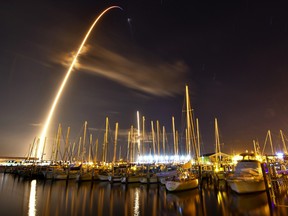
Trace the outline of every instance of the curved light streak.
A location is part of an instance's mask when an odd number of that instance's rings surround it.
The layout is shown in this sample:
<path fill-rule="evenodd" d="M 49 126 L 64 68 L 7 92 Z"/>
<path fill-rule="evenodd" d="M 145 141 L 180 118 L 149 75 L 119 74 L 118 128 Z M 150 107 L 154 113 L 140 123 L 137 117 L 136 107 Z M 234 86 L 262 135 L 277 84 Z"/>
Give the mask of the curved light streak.
<path fill-rule="evenodd" d="M 40 138 L 40 143 L 38 149 L 37 156 L 40 160 L 42 153 L 44 144 L 44 140 L 48 129 L 55 109 L 63 90 L 71 73 L 74 66 L 77 60 L 77 58 L 81 51 L 85 43 L 94 27 L 100 18 L 108 11 L 114 8 L 117 8 L 123 10 L 121 7 L 117 6 L 110 6 L 101 13 L 96 19 L 86 34 L 74 58 L 68 70 L 55 98 L 53 103 L 51 107 L 47 118 L 43 129 Z"/>

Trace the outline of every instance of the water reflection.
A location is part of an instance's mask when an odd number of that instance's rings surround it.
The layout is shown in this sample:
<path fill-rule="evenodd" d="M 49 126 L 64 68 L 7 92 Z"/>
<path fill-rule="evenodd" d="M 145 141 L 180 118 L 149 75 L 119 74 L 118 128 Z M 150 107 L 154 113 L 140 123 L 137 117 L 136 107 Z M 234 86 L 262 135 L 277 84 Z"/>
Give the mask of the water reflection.
<path fill-rule="evenodd" d="M 167 197 L 167 210 L 170 212 L 177 212 L 177 215 L 205 215 L 202 211 L 202 203 L 200 197 L 200 191 L 197 189 L 193 190 L 184 191 L 179 193 L 168 193 L 166 197 Z"/>
<path fill-rule="evenodd" d="M 139 202 L 139 189 L 138 187 L 135 191 L 135 195 L 134 210 L 134 216 L 136 216 L 140 215 L 139 205 L 140 207 Z"/>
<path fill-rule="evenodd" d="M 165 187 L 159 184 L 149 185 L 137 183 L 127 185 L 119 183 L 111 184 L 108 182 L 87 182 L 77 183 L 74 181 L 56 181 L 26 180 L 15 178 L 11 175 L 4 176 L 0 173 L 0 188 L 1 192 L 0 201 L 1 215 L 41 215 L 90 215 L 121 216 L 136 215 L 151 216 L 193 215 L 202 216 L 211 215 L 247 215 L 248 211 L 250 215 L 278 215 L 279 211 L 283 216 L 283 212 L 287 213 L 288 208 L 277 208 L 270 210 L 267 199 L 266 193 L 253 194 L 247 195 L 238 195 L 226 190 L 215 190 L 213 186 L 206 187 L 201 190 L 197 189 L 175 193 L 170 193 L 166 191 Z"/>
<path fill-rule="evenodd" d="M 231 210 L 233 212 L 237 215 L 244 215 L 247 211 L 251 215 L 270 215 L 270 212 L 269 207 L 267 204 L 268 201 L 266 192 L 259 192 L 261 193 L 249 194 L 239 194 L 231 193 L 229 197 L 229 201 Z"/>
<path fill-rule="evenodd" d="M 36 185 L 37 181 L 36 180 L 32 180 L 31 183 L 30 193 L 29 200 L 29 208 L 28 215 L 31 216 L 35 216 L 36 214 Z"/>

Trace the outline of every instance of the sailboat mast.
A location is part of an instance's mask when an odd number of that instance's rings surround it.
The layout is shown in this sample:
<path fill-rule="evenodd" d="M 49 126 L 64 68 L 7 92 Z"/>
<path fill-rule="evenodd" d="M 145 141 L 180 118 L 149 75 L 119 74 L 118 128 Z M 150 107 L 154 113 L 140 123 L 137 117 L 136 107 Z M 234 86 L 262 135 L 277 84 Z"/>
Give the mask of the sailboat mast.
<path fill-rule="evenodd" d="M 65 160 L 69 160 L 67 159 L 68 157 L 68 149 L 69 145 L 68 141 L 69 143 L 70 128 L 71 127 L 68 127 L 65 141 L 65 146 L 63 159 Z"/>
<path fill-rule="evenodd" d="M 105 145 L 104 158 L 104 162 L 108 161 L 107 160 L 108 145 L 108 135 L 109 121 L 107 116 L 106 118 L 106 129 L 105 136 L 105 140 L 104 147 Z"/>
<path fill-rule="evenodd" d="M 200 136 L 199 125 L 199 121 L 197 117 L 196 120 L 196 124 L 197 138 L 198 152 L 199 157 L 201 155 L 200 148 Z"/>
<path fill-rule="evenodd" d="M 34 158 L 37 158 L 37 154 L 40 141 L 40 138 L 38 138 L 36 143 L 36 147 L 35 154 Z M 40 158 L 39 157 L 39 159 L 40 159 Z"/>
<path fill-rule="evenodd" d="M 138 150 L 137 148 L 138 154 L 138 158 L 140 154 L 140 144 L 141 140 L 140 137 L 140 120 L 139 111 L 137 111 L 137 138 Z"/>
<path fill-rule="evenodd" d="M 253 140 L 254 151 L 256 156 L 259 155 L 257 153 L 256 142 L 257 141 Z"/>
<path fill-rule="evenodd" d="M 187 123 L 186 134 L 186 139 L 187 143 L 186 146 L 188 147 L 187 150 L 187 154 L 191 155 L 190 148 L 191 143 L 190 142 L 190 132 L 191 128 L 190 119 L 190 111 L 189 102 L 190 98 L 189 100 L 189 94 L 188 87 L 186 84 L 186 119 Z"/>
<path fill-rule="evenodd" d="M 219 165 L 218 156 L 219 154 L 221 158 L 220 142 L 219 136 L 218 125 L 217 118 L 215 118 L 215 149 L 216 147 L 215 151 L 215 155 L 216 169 L 218 169 Z"/>
<path fill-rule="evenodd" d="M 157 153 L 160 157 L 160 129 L 159 122 L 157 119 L 156 123 L 157 137 Z"/>
<path fill-rule="evenodd" d="M 134 129 L 133 125 L 131 126 L 130 137 L 131 135 L 130 140 L 130 162 L 133 162 L 134 160 L 133 161 L 134 157 L 134 142 L 135 144 L 134 135 Z"/>
<path fill-rule="evenodd" d="M 163 142 L 162 140 L 163 148 L 163 156 L 167 155 L 166 154 L 165 143 L 165 138 L 166 134 L 165 130 L 165 126 L 163 126 Z"/>
<path fill-rule="evenodd" d="M 186 149 L 186 155 L 190 155 L 189 152 L 189 146 L 190 142 L 189 141 L 188 130 L 186 127 L 185 132 L 185 139 L 186 143 L 185 141 Z"/>
<path fill-rule="evenodd" d="M 153 152 L 155 156 L 156 154 L 155 139 L 155 137 L 154 126 L 153 121 L 151 121 L 151 126 L 152 134 L 152 138 Z"/>
<path fill-rule="evenodd" d="M 95 157 L 94 162 L 96 165 L 98 158 L 98 146 L 99 144 L 98 137 L 95 142 L 95 156 L 94 159 Z"/>
<path fill-rule="evenodd" d="M 86 153 L 86 140 L 87 126 L 87 121 L 85 121 L 84 124 L 84 132 L 83 136 L 82 151 L 82 161 L 84 161 Z"/>
<path fill-rule="evenodd" d="M 72 162 L 74 155 L 75 157 L 74 152 L 76 144 L 75 141 L 72 146 L 72 149 L 70 153 L 69 151 L 70 155 L 70 162 Z"/>
<path fill-rule="evenodd" d="M 119 160 L 120 162 L 122 158 L 120 157 L 122 157 L 121 152 L 121 144 L 119 147 Z"/>
<path fill-rule="evenodd" d="M 285 141 L 284 136 L 282 130 L 280 130 L 280 134 L 283 145 L 283 148 L 284 154 L 287 154 L 287 150 Z"/>
<path fill-rule="evenodd" d="M 118 122 L 116 122 L 115 131 L 114 147 L 113 164 L 114 164 L 116 160 L 116 155 L 117 143 L 118 129 Z"/>
<path fill-rule="evenodd" d="M 32 156 L 32 154 L 34 147 L 36 139 L 36 136 L 33 141 L 32 145 L 30 145 L 30 148 L 28 154 L 27 160 L 29 161 L 31 156 Z"/>
<path fill-rule="evenodd" d="M 176 131 L 176 149 L 177 153 L 175 154 L 179 155 L 179 134 L 177 130 Z"/>
<path fill-rule="evenodd" d="M 131 137 L 131 133 L 132 132 L 128 131 L 128 138 L 127 149 L 127 153 L 126 157 L 127 163 L 128 163 L 130 155 L 130 147 Z"/>
<path fill-rule="evenodd" d="M 57 136 L 57 145 L 55 155 L 55 161 L 57 161 L 58 153 L 60 150 L 60 138 L 61 140 L 62 129 L 61 124 L 59 124 Z"/>
<path fill-rule="evenodd" d="M 268 130 L 268 134 L 271 148 L 272 154 L 273 156 L 274 154 L 274 150 L 272 141 L 271 132 L 272 131 Z"/>
<path fill-rule="evenodd" d="M 174 153 L 175 156 L 177 152 L 176 147 L 176 141 L 175 126 L 175 120 L 173 115 L 172 118 L 172 125 L 173 139 Z"/>
<path fill-rule="evenodd" d="M 46 138 L 45 136 L 44 143 L 41 156 L 41 161 L 43 161 L 44 153 L 45 155 L 45 149 L 47 140 L 47 136 Z"/>
<path fill-rule="evenodd" d="M 88 158 L 88 162 L 92 161 L 91 160 L 91 156 L 92 146 L 92 134 L 90 134 L 89 145 Z"/>
<path fill-rule="evenodd" d="M 82 141 L 82 137 L 79 138 L 78 149 L 77 156 L 77 160 L 80 160 L 81 146 Z"/>
<path fill-rule="evenodd" d="M 143 115 L 142 120 L 142 125 L 143 123 L 142 128 L 142 155 L 145 155 L 144 141 L 145 137 L 145 118 Z"/>

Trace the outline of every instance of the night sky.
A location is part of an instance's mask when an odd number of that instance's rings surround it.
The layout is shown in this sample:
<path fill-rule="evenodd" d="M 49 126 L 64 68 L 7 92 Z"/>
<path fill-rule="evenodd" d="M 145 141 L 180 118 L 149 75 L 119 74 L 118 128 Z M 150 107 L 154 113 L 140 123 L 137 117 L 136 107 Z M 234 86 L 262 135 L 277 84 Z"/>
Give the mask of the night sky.
<path fill-rule="evenodd" d="M 52 102 L 75 53 L 88 29 L 98 15 L 108 6 L 117 5 L 124 9 L 113 9 L 103 16 L 92 33 L 64 90 L 49 129 L 47 154 L 48 156 L 60 122 L 65 134 L 69 125 L 71 129 L 70 142 L 78 140 L 84 120 L 88 122 L 89 132 L 101 140 L 105 126 L 105 116 L 109 117 L 110 129 L 114 130 L 117 121 L 122 135 L 119 139 L 120 145 L 127 145 L 127 132 L 131 125 L 137 126 L 136 117 L 137 109 L 146 119 L 146 131 L 151 131 L 150 121 L 159 120 L 161 127 L 165 125 L 167 133 L 171 133 L 171 117 L 175 116 L 176 128 L 181 132 L 185 119 L 182 112 L 184 103 L 185 83 L 189 86 L 191 102 L 195 116 L 199 119 L 202 153 L 214 152 L 214 118 L 218 119 L 221 147 L 224 153 L 239 153 L 246 150 L 253 150 L 253 138 L 263 147 L 267 131 L 271 130 L 274 147 L 279 150 L 281 143 L 279 132 L 280 128 L 288 136 L 288 12 L 288 8 L 285 1 L 206 1 L 156 0 L 100 1 L 60 0 L 54 1 L 12 0 L 0 2 L 0 27 L 1 31 L 0 68 L 0 156 L 24 156 L 35 137 L 39 136 Z"/>

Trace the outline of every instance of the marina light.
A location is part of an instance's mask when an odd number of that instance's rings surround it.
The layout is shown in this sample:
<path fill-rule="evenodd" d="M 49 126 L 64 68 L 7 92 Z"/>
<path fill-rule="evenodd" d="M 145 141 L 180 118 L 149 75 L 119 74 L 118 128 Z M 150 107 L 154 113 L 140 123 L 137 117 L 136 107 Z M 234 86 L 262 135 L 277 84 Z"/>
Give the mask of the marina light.
<path fill-rule="evenodd" d="M 193 162 L 190 155 L 180 155 L 182 156 L 176 155 L 154 155 L 148 154 L 150 155 L 142 155 L 138 156 L 137 161 L 137 163 L 151 163 L 149 164 L 156 163 L 186 163 L 190 161 Z"/>
<path fill-rule="evenodd" d="M 276 153 L 277 158 L 279 159 L 283 159 L 284 155 L 283 153 L 279 152 L 280 153 Z"/>
<path fill-rule="evenodd" d="M 234 155 L 232 158 L 233 163 L 236 164 L 237 162 L 238 161 L 242 159 L 242 156 L 238 155 Z"/>
<path fill-rule="evenodd" d="M 187 155 L 185 159 L 187 161 L 191 160 L 191 156 L 189 155 Z"/>
<path fill-rule="evenodd" d="M 145 157 L 141 156 L 139 156 L 138 159 L 140 162 L 145 161 Z"/>
<path fill-rule="evenodd" d="M 55 109 L 57 105 L 63 90 L 66 84 L 71 73 L 73 68 L 77 61 L 77 59 L 83 48 L 91 32 L 98 21 L 106 12 L 114 8 L 120 9 L 123 10 L 121 7 L 117 6 L 111 6 L 104 10 L 96 19 L 86 34 L 69 68 L 64 78 L 53 102 L 47 117 L 40 137 L 40 141 L 37 153 L 37 157 L 40 159 L 44 150 L 43 149 L 44 145 L 44 141 Z"/>
<path fill-rule="evenodd" d="M 180 160 L 180 159 L 179 155 L 175 155 L 174 157 L 174 161 L 177 162 L 181 161 Z"/>
<path fill-rule="evenodd" d="M 158 162 L 159 158 L 158 155 L 155 155 L 154 158 L 155 162 Z"/>
<path fill-rule="evenodd" d="M 152 163 L 153 159 L 153 156 L 150 154 L 148 157 L 148 161 L 151 161 Z"/>

